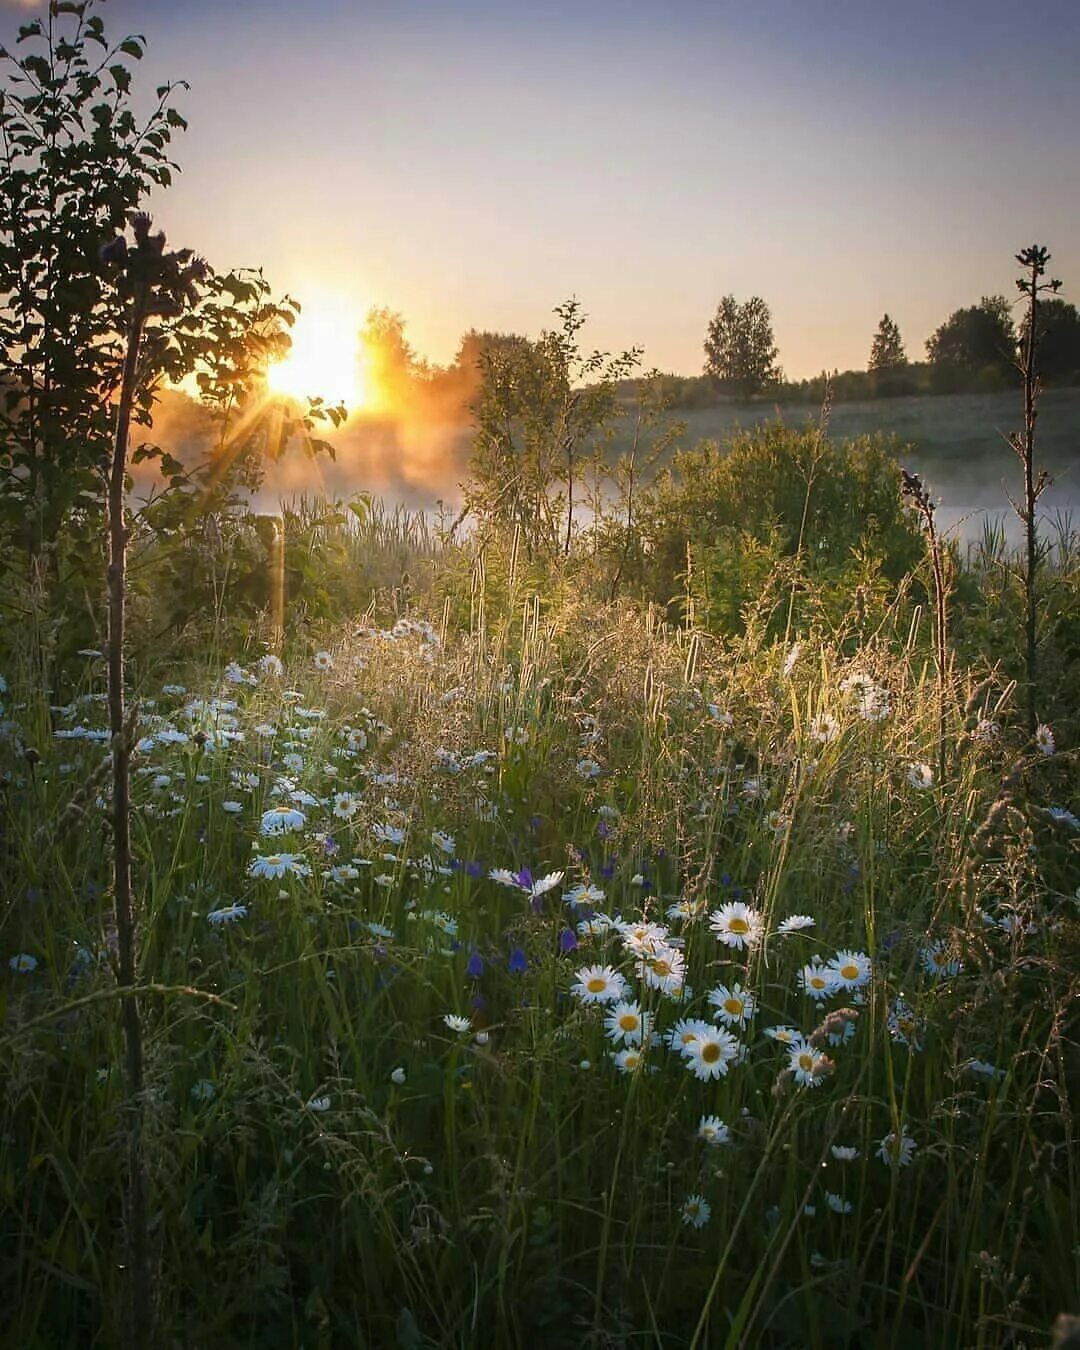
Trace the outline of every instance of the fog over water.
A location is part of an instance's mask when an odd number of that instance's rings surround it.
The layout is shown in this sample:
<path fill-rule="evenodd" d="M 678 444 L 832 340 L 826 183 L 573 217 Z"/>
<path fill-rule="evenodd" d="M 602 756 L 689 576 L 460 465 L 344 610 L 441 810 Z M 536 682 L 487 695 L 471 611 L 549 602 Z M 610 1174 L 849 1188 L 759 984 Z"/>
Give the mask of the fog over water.
<path fill-rule="evenodd" d="M 1003 527 L 1011 541 L 1019 539 L 1020 526 L 1006 494 L 1018 499 L 1024 489 L 1020 462 L 1005 441 L 1005 430 L 1018 425 L 1018 398 L 1011 394 L 902 399 L 835 405 L 827 433 L 835 440 L 876 432 L 892 436 L 898 461 L 923 476 L 938 503 L 940 524 L 969 542 L 980 538 L 987 523 Z M 440 502 L 453 511 L 460 503 L 468 468 L 473 429 L 464 410 L 455 419 L 420 408 L 395 415 L 358 416 L 340 428 L 320 433 L 334 447 L 334 459 L 324 454 L 309 458 L 298 446 L 267 466 L 264 483 L 254 504 L 259 511 L 277 511 L 281 500 L 301 495 L 344 500 L 364 491 L 382 499 L 386 505 L 434 512 Z M 1070 515 L 1080 525 L 1080 390 L 1048 390 L 1043 398 L 1036 458 L 1054 479 L 1039 503 L 1046 524 Z M 141 438 L 155 441 L 189 465 L 207 456 L 214 430 L 206 412 L 182 394 L 169 393 L 158 408 L 153 429 Z M 817 421 L 816 409 L 762 407 L 718 407 L 671 414 L 686 425 L 680 444 L 687 449 L 707 438 L 723 443 L 734 431 L 779 416 L 792 427 Z M 138 480 L 145 486 L 149 480 L 145 471 Z"/>

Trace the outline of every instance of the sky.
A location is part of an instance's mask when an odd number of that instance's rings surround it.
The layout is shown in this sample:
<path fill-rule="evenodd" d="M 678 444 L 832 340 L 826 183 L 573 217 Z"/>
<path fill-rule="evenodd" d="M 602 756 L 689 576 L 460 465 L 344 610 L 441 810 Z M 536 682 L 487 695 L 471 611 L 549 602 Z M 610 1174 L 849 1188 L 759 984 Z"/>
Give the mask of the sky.
<path fill-rule="evenodd" d="M 953 310 L 994 292 L 1014 296 L 1015 252 L 1034 241 L 1048 244 L 1068 299 L 1080 300 L 1080 8 L 1076 0 L 887 0 L 618 0 L 499 0 L 111 0 L 99 7 L 110 37 L 137 31 L 149 40 L 139 86 L 184 79 L 175 101 L 191 126 L 172 146 L 183 173 L 154 207 L 173 244 L 195 247 L 216 267 L 262 266 L 273 286 L 306 304 L 362 316 L 375 303 L 403 313 L 413 347 L 435 362 L 448 363 L 467 328 L 531 333 L 552 324 L 552 308 L 573 294 L 590 314 L 586 343 L 607 350 L 644 346 L 647 366 L 699 374 L 705 329 L 722 295 L 763 296 L 771 307 L 782 367 L 791 379 L 864 365 L 882 312 L 898 321 L 911 358 L 922 358 L 926 338 Z M 34 0 L 0 0 L 0 39 L 8 41 Z"/>

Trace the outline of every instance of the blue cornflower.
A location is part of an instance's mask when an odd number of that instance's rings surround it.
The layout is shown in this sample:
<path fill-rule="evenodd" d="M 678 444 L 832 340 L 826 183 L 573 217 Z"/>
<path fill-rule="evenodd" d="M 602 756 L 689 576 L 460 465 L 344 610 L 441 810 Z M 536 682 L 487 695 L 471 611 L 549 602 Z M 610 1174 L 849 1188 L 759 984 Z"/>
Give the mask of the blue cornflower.
<path fill-rule="evenodd" d="M 473 949 L 466 967 L 466 973 L 469 978 L 473 979 L 477 979 L 482 976 L 484 969 L 484 963 L 482 958 L 478 952 Z"/>
<path fill-rule="evenodd" d="M 516 974 L 522 973 L 527 969 L 528 963 L 525 953 L 520 947 L 514 947 L 511 952 L 509 960 L 509 973 Z"/>

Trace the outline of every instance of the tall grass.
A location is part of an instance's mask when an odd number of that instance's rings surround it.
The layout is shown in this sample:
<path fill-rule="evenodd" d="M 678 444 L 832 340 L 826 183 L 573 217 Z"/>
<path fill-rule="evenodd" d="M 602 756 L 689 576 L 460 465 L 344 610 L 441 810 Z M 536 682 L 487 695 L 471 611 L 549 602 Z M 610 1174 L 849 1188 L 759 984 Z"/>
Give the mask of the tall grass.
<path fill-rule="evenodd" d="M 1038 803 L 1068 805 L 1076 770 L 1069 755 L 1043 753 L 1016 728 L 1008 683 L 955 671 L 948 691 L 949 781 L 924 783 L 940 739 L 940 681 L 920 624 L 899 601 L 858 649 L 807 634 L 797 650 L 670 629 L 653 610 L 536 596 L 524 571 L 493 577 L 473 574 L 472 626 L 374 618 L 336 632 L 317 653 L 297 633 L 283 673 L 239 650 L 227 674 L 194 651 L 142 694 L 134 827 L 147 1030 L 144 1126 L 159 1320 L 173 1343 L 197 1345 L 1037 1345 L 1080 1286 L 1080 1185 L 1073 1120 L 1077 1067 L 1076 832 Z M 101 814 L 103 671 L 91 656 L 63 702 L 31 683 L 7 691 L 4 911 L 5 1092 L 0 1150 L 4 1300 L 14 1344 L 115 1344 L 120 1329 L 124 1096 Z M 681 1017 L 715 1019 L 709 991 L 739 983 L 756 1001 L 725 1075 L 702 1081 L 663 1039 Z M 634 1071 L 604 1030 L 604 1009 L 573 994 L 579 970 L 610 964 L 659 1036 Z M 420 527 L 381 516 L 347 530 L 357 567 L 436 548 Z M 798 972 L 849 950 L 870 969 L 818 1005 L 799 988 Z M 719 940 L 708 917 L 741 902 L 760 917 L 763 938 L 743 951 Z M 821 1083 L 800 1087 L 774 1029 L 789 1026 L 811 1041 Z M 659 951 L 687 965 L 682 997 L 649 982 Z M 255 877 L 252 861 L 285 852 L 311 871 Z M 282 837 L 261 835 L 261 820 L 276 805 L 303 814 Z M 718 1116 L 728 1142 L 700 1139 L 701 1118 Z M 815 924 L 784 935 L 780 921 L 799 913 Z M 669 930 L 650 939 L 634 931 L 645 920 Z M 906 1166 L 895 1140 L 915 1143 Z"/>

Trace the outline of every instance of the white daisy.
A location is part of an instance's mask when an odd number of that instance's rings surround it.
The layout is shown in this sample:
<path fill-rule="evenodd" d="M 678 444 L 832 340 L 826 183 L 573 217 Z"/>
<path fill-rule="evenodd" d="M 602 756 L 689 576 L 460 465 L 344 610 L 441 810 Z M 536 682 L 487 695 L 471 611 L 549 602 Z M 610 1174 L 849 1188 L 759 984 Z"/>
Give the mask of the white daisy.
<path fill-rule="evenodd" d="M 729 1032 L 721 1028 L 709 1028 L 696 1036 L 694 1040 L 683 1046 L 682 1053 L 689 1069 L 701 1082 L 726 1076 L 730 1063 L 738 1058 L 740 1051 L 740 1042 Z"/>
<path fill-rule="evenodd" d="M 681 952 L 674 948 L 665 944 L 656 947 L 652 952 L 642 955 L 638 962 L 636 969 L 638 975 L 649 987 L 654 988 L 667 995 L 674 996 L 681 991 L 685 983 L 685 959 Z"/>
<path fill-rule="evenodd" d="M 685 1225 L 698 1229 L 702 1228 L 708 1223 L 711 1216 L 711 1208 L 705 1198 L 699 1194 L 691 1194 L 684 1202 L 681 1208 L 680 1215 L 682 1221 Z"/>
<path fill-rule="evenodd" d="M 612 1053 L 612 1059 L 619 1071 L 625 1073 L 632 1073 L 638 1070 L 643 1064 L 643 1055 L 639 1046 L 630 1046 L 620 1051 Z"/>
<path fill-rule="evenodd" d="M 723 944 L 737 950 L 751 949 L 759 943 L 763 934 L 763 922 L 759 911 L 741 902 L 729 902 L 710 915 L 709 926 Z"/>
<path fill-rule="evenodd" d="M 219 926 L 232 923 L 247 916 L 248 910 L 246 905 L 234 902 L 222 908 L 207 913 L 207 920 L 213 926 Z"/>
<path fill-rule="evenodd" d="M 1055 754 L 1056 744 L 1054 734 L 1051 728 L 1045 724 L 1040 724 L 1037 728 L 1035 734 L 1035 745 L 1043 755 L 1049 756 Z"/>
<path fill-rule="evenodd" d="M 302 829 L 307 820 L 302 812 L 292 807 L 283 805 L 271 808 L 263 813 L 260 824 L 260 833 L 265 836 L 274 836 Z"/>
<path fill-rule="evenodd" d="M 885 1165 L 903 1167 L 909 1165 L 917 1145 L 909 1133 L 905 1123 L 899 1136 L 892 1130 L 880 1141 L 877 1155 Z"/>
<path fill-rule="evenodd" d="M 861 988 L 868 983 L 871 973 L 871 960 L 866 954 L 842 949 L 828 962 L 828 967 L 833 973 L 836 988 L 851 989 Z"/>
<path fill-rule="evenodd" d="M 356 814 L 360 807 L 360 799 L 348 792 L 342 792 L 334 795 L 333 802 L 333 815 L 340 819 L 349 819 Z"/>
<path fill-rule="evenodd" d="M 716 1029 L 712 1024 L 701 1019 L 689 1018 L 683 1018 L 676 1022 L 672 1028 L 665 1035 L 666 1042 L 673 1051 L 686 1052 L 702 1035 L 709 1035 Z"/>
<path fill-rule="evenodd" d="M 640 1045 L 647 1030 L 647 1021 L 638 1003 L 624 1000 L 614 1004 L 606 1015 L 604 1021 L 605 1029 L 610 1039 L 616 1043 L 622 1042 L 627 1045 Z"/>
<path fill-rule="evenodd" d="M 786 1046 L 801 1046 L 805 1044 L 805 1037 L 799 1029 L 784 1025 L 774 1025 L 764 1029 L 764 1034 L 771 1039 Z"/>
<path fill-rule="evenodd" d="M 449 1013 L 444 1015 L 442 1020 L 450 1030 L 460 1034 L 463 1034 L 471 1030 L 471 1018 Z"/>
<path fill-rule="evenodd" d="M 593 966 L 583 968 L 576 972 L 575 981 L 569 992 L 586 1004 L 596 1003 L 615 1002 L 623 998 L 626 992 L 626 982 L 623 976 L 611 966 Z"/>
<path fill-rule="evenodd" d="M 925 971 L 934 978 L 954 977 L 962 971 L 962 962 L 952 955 L 942 940 L 936 939 L 929 943 L 920 953 L 921 962 Z"/>
<path fill-rule="evenodd" d="M 728 1126 L 718 1117 L 714 1115 L 706 1115 L 701 1118 L 697 1131 L 697 1137 L 711 1146 L 719 1146 L 730 1142 L 730 1131 Z"/>
<path fill-rule="evenodd" d="M 924 790 L 929 788 L 933 785 L 934 779 L 933 771 L 928 764 L 920 762 L 908 764 L 906 772 L 906 777 L 909 784 L 916 789 Z"/>
<path fill-rule="evenodd" d="M 788 1066 L 797 1084 L 801 1086 L 817 1087 L 831 1070 L 833 1066 L 827 1056 L 817 1053 L 807 1045 L 791 1047 Z"/>
<path fill-rule="evenodd" d="M 781 921 L 777 928 L 777 935 L 785 936 L 814 927 L 816 922 L 811 916 L 803 914 L 794 914 Z"/>
<path fill-rule="evenodd" d="M 332 655 L 329 651 L 323 650 L 316 652 L 313 658 L 313 662 L 317 670 L 324 672 L 332 670 L 334 664 Z"/>
<path fill-rule="evenodd" d="M 752 994 L 744 990 L 737 981 L 731 988 L 722 984 L 709 992 L 707 996 L 708 1002 L 717 1009 L 715 1016 L 727 1026 L 745 1027 L 754 1014 L 756 1005 Z"/>
<path fill-rule="evenodd" d="M 302 877 L 310 876 L 312 869 L 296 855 L 284 853 L 272 855 L 261 855 L 254 858 L 249 866 L 249 874 L 255 877 L 279 878 L 287 874 Z"/>
<path fill-rule="evenodd" d="M 798 983 L 805 993 L 815 1001 L 819 1001 L 833 994 L 837 987 L 835 972 L 830 968 L 815 962 L 804 965 L 798 973 Z"/>
<path fill-rule="evenodd" d="M 810 724 L 809 730 L 812 738 L 822 744 L 829 743 L 837 739 L 840 733 L 840 725 L 837 719 L 829 714 L 818 714 Z"/>

